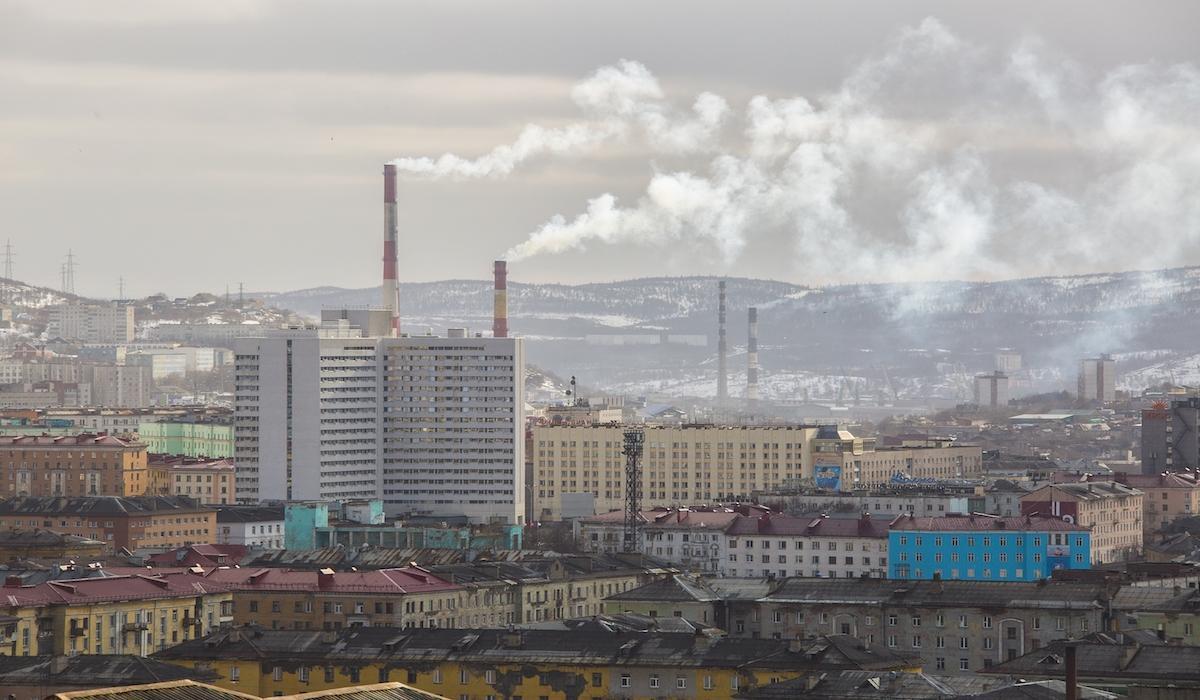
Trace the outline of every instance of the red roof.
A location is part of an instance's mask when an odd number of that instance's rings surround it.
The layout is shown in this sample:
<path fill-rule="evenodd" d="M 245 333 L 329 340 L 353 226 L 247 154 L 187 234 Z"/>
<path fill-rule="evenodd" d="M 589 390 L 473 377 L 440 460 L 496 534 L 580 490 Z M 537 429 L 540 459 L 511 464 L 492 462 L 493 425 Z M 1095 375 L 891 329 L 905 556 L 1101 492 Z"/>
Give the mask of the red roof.
<path fill-rule="evenodd" d="M 922 531 L 1088 531 L 1087 527 L 1071 523 L 1059 518 L 1047 516 L 1024 516 L 1002 517 L 979 515 L 951 515 L 936 517 L 915 517 L 902 515 L 891 521 L 891 530 Z"/>
<path fill-rule="evenodd" d="M 106 434 L 81 433 L 77 435 L 65 435 L 61 436 L 37 435 L 0 436 L 0 447 L 7 446 L 45 446 L 49 447 L 90 446 L 130 447 L 143 445 L 139 441 L 131 439 L 125 439 Z"/>
<path fill-rule="evenodd" d="M 236 590 L 278 590 L 392 594 L 420 593 L 456 590 L 464 588 L 418 567 L 393 568 L 369 571 L 331 572 L 324 573 L 319 571 L 248 567 L 244 568 L 218 568 L 207 573 L 206 578 L 227 585 Z"/>
<path fill-rule="evenodd" d="M 77 604 L 112 601 L 172 598 L 227 591 L 229 586 L 195 574 L 182 572 L 164 573 L 147 571 L 146 573 L 43 582 L 33 586 L 10 585 L 6 583 L 0 590 L 0 606 L 17 607 L 30 605 L 61 604 Z"/>
<path fill-rule="evenodd" d="M 149 453 L 148 458 L 148 465 L 151 467 L 173 469 L 209 469 L 234 470 L 234 465 L 231 459 L 225 458 L 218 459 L 198 458 L 183 456 L 154 453 Z"/>
<path fill-rule="evenodd" d="M 888 521 L 865 516 L 858 518 L 800 517 L 780 514 L 770 514 L 757 517 L 741 517 L 725 530 L 727 535 L 810 536 L 887 538 Z"/>
<path fill-rule="evenodd" d="M 215 568 L 219 566 L 239 563 L 247 554 L 248 548 L 243 545 L 221 544 L 198 544 L 177 548 L 173 550 L 148 557 L 146 561 L 150 566 L 159 567 L 185 567 L 198 566 Z"/>

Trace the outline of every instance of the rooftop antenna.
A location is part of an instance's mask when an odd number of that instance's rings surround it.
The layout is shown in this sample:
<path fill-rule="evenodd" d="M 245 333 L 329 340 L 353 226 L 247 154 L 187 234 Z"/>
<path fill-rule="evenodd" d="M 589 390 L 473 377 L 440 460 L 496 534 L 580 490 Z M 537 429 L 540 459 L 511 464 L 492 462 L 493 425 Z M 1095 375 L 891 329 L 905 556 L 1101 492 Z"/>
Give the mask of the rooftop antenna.
<path fill-rule="evenodd" d="M 122 301 L 125 299 L 124 284 L 124 280 L 122 275 L 119 279 L 119 292 L 118 301 Z"/>
<path fill-rule="evenodd" d="M 7 240 L 5 245 L 4 252 L 4 276 L 8 281 L 13 281 L 13 259 L 14 255 L 11 240 Z M 11 304 L 13 296 L 13 291 L 10 285 L 5 287 L 5 302 Z"/>
<path fill-rule="evenodd" d="M 638 539 L 640 510 L 640 462 L 644 445 L 644 431 L 638 427 L 625 430 L 623 453 L 626 459 L 626 482 L 625 511 L 623 537 L 623 551 L 627 553 L 636 553 L 640 548 Z"/>
<path fill-rule="evenodd" d="M 576 377 L 572 375 L 569 382 L 569 388 L 565 392 L 571 406 L 578 406 L 578 397 Z"/>
<path fill-rule="evenodd" d="M 73 254 L 73 250 L 69 249 L 64 266 L 64 287 L 63 291 L 69 294 L 75 294 L 75 276 L 76 262 Z"/>
<path fill-rule="evenodd" d="M 244 304 L 244 284 L 240 281 L 238 287 L 239 290 L 238 307 L 240 311 L 243 308 Z"/>

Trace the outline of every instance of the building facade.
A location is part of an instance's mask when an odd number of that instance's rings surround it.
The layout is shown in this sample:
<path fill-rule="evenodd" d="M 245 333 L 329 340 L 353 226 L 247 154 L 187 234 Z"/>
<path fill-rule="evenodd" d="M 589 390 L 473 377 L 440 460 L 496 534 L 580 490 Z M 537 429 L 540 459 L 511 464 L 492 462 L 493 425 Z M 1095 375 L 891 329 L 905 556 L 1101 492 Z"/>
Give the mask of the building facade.
<path fill-rule="evenodd" d="M 6 496 L 139 496 L 147 493 L 150 483 L 146 445 L 135 439 L 83 433 L 69 436 L 16 436 L 0 437 L 0 478 L 8 484 Z"/>
<path fill-rule="evenodd" d="M 135 339 L 135 316 L 133 307 L 115 303 L 106 305 L 94 304 L 63 304 L 50 307 L 47 331 L 48 337 L 90 343 L 129 343 Z"/>
<path fill-rule="evenodd" d="M 994 581 L 1034 581 L 1049 576 L 1055 569 L 1087 569 L 1091 567 L 1091 534 L 1087 528 L 1052 517 L 1004 517 L 959 515 L 932 518 L 901 516 L 892 522 L 888 538 L 889 563 L 887 569 L 889 578 Z"/>
<path fill-rule="evenodd" d="M 215 511 L 185 497 L 104 497 L 81 496 L 77 497 L 18 497 L 0 501 L 0 526 L 11 528 L 42 528 L 102 541 L 108 549 L 171 548 L 213 541 L 216 535 Z"/>
<path fill-rule="evenodd" d="M 283 549 L 286 543 L 284 506 L 232 506 L 217 508 L 216 516 L 218 536 L 216 542 L 220 544 L 242 545 L 250 548 L 273 549 Z"/>
<path fill-rule="evenodd" d="M 1096 358 L 1088 358 L 1080 361 L 1080 369 L 1078 381 L 1078 395 L 1081 400 L 1099 402 L 1110 402 L 1115 400 L 1116 373 L 1114 360 L 1108 355 L 1102 355 Z"/>
<path fill-rule="evenodd" d="M 322 337 L 315 331 L 288 331 L 265 337 L 240 339 L 237 344 L 235 419 L 235 452 L 238 469 L 238 493 L 240 501 L 382 498 L 389 513 L 465 517 L 474 522 L 523 522 L 525 509 L 524 430 L 524 353 L 521 339 L 468 337 L 460 332 L 447 337 L 351 338 Z"/>
<path fill-rule="evenodd" d="M 1166 402 L 1158 402 L 1150 408 L 1142 411 L 1141 459 L 1143 473 L 1152 475 L 1165 471 L 1171 472 L 1200 469 L 1200 396 Z"/>
<path fill-rule="evenodd" d="M 204 459 L 154 454 L 149 457 L 150 489 L 146 492 L 150 495 L 175 496 L 186 496 L 205 504 L 236 504 L 235 467 L 230 459 Z"/>
<path fill-rule="evenodd" d="M 1092 565 L 1123 561 L 1140 556 L 1142 549 L 1143 539 L 1144 496 L 1141 491 L 1117 482 L 1087 482 L 1083 483 L 1053 484 L 1044 486 L 1022 497 L 1021 502 L 1022 513 L 1028 515 L 1036 514 L 1053 516 L 1088 528 L 1091 534 Z"/>
<path fill-rule="evenodd" d="M 234 458 L 234 438 L 232 421 L 194 418 L 180 419 L 139 423 L 137 427 L 139 438 L 146 443 L 149 452 L 162 454 L 213 458 Z"/>
<path fill-rule="evenodd" d="M 1007 407 L 1009 399 L 1009 376 L 1003 372 L 998 370 L 993 372 L 976 376 L 974 384 L 974 401 L 977 406 L 994 409 Z"/>
<path fill-rule="evenodd" d="M 817 428 L 809 426 L 681 426 L 646 426 L 642 466 L 641 505 L 648 507 L 745 499 L 754 491 L 769 489 L 812 475 L 811 441 Z M 534 499 L 533 513 L 541 520 L 561 520 L 564 500 L 583 498 L 591 504 L 585 516 L 624 508 L 625 459 L 622 453 L 624 427 L 618 425 L 566 426 L 535 426 L 532 431 L 534 485 L 529 489 Z"/>
<path fill-rule="evenodd" d="M 779 514 L 764 514 L 756 517 L 740 517 L 726 528 L 721 545 L 721 575 L 731 577 L 757 577 L 782 579 L 793 576 L 836 578 L 883 577 L 888 574 L 888 522 L 865 514 L 858 518 L 798 517 Z"/>

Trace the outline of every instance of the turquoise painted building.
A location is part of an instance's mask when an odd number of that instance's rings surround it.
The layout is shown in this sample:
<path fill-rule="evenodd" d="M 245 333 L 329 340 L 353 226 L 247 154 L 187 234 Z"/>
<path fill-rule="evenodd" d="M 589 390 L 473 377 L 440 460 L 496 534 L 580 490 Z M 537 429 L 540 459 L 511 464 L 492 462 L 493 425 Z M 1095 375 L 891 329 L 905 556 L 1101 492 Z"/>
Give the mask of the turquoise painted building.
<path fill-rule="evenodd" d="M 382 500 L 365 499 L 332 504 L 324 502 L 299 502 L 287 504 L 285 508 L 285 548 L 291 550 L 314 549 L 341 545 L 348 548 L 366 545 L 383 548 L 506 550 L 523 548 L 523 525 L 451 526 L 427 526 L 385 521 Z"/>
<path fill-rule="evenodd" d="M 1091 533 L 1087 528 L 1053 517 L 1034 516 L 1002 517 L 979 515 L 949 515 L 940 517 L 901 516 L 890 525 L 888 549 L 888 577 L 895 579 L 931 579 L 993 581 L 1033 581 L 1048 577 L 1057 569 L 1090 569 Z"/>

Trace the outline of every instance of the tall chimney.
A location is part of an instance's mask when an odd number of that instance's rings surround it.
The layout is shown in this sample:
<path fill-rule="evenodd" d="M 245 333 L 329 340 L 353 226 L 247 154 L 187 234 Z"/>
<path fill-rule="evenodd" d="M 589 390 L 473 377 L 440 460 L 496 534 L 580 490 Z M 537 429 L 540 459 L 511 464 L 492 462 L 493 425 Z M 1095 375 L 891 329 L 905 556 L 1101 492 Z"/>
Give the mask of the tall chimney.
<path fill-rule="evenodd" d="M 494 303 L 493 336 L 497 338 L 506 338 L 508 334 L 507 313 L 507 301 L 506 280 L 507 276 L 506 261 L 497 259 L 494 263 Z"/>
<path fill-rule="evenodd" d="M 386 164 L 384 168 L 384 216 L 385 220 L 384 237 L 383 264 L 382 306 L 390 312 L 391 322 L 391 336 L 398 336 L 400 331 L 399 320 L 397 268 L 398 254 L 397 248 L 398 232 L 396 186 L 396 168 L 394 164 Z"/>
<path fill-rule="evenodd" d="M 717 396 L 718 403 L 723 404 L 728 401 L 727 368 L 726 314 L 726 283 L 723 279 L 719 284 L 718 331 L 718 363 Z"/>
<path fill-rule="evenodd" d="M 1069 641 L 1065 645 L 1064 651 L 1065 661 L 1065 695 L 1064 700 L 1078 700 L 1078 677 L 1077 654 L 1076 643 Z"/>
<path fill-rule="evenodd" d="M 747 387 L 746 394 L 747 402 L 752 406 L 758 399 L 758 320 L 756 307 L 748 307 L 748 316 L 747 373 Z"/>

